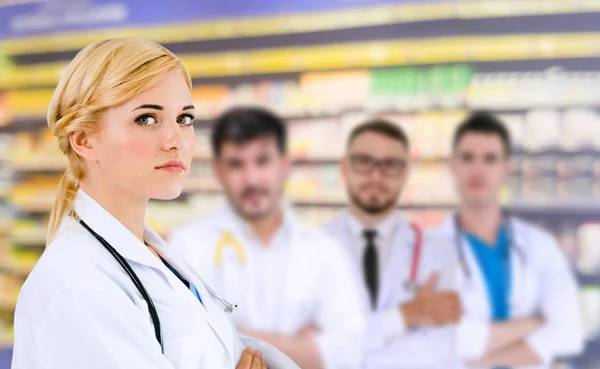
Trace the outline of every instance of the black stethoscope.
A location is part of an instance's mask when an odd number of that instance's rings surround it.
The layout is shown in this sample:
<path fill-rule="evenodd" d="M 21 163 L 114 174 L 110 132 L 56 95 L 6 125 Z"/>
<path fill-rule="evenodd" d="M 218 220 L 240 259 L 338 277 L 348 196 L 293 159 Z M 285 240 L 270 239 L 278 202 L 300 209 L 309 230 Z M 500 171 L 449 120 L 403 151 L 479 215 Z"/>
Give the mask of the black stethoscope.
<path fill-rule="evenodd" d="M 465 249 L 463 239 L 463 232 L 458 215 L 454 215 L 453 221 L 455 230 L 455 246 L 459 260 L 458 259 L 459 265 L 467 279 L 471 279 L 471 270 L 466 259 Z M 505 256 L 506 258 L 510 257 L 512 250 L 514 249 L 524 265 L 526 262 L 526 257 L 521 247 L 516 244 L 513 222 L 505 212 L 503 218 L 508 230 L 508 248 Z"/>
<path fill-rule="evenodd" d="M 124 269 L 147 304 L 149 312 L 155 332 L 155 336 L 161 347 L 161 352 L 164 353 L 164 348 L 162 338 L 160 319 L 159 318 L 158 313 L 152 299 L 137 275 L 126 260 L 101 236 L 92 229 L 80 218 L 79 223 L 105 247 Z M 218 301 L 222 306 L 225 312 L 230 313 L 237 307 L 237 305 L 229 303 L 202 281 L 210 296 Z"/>

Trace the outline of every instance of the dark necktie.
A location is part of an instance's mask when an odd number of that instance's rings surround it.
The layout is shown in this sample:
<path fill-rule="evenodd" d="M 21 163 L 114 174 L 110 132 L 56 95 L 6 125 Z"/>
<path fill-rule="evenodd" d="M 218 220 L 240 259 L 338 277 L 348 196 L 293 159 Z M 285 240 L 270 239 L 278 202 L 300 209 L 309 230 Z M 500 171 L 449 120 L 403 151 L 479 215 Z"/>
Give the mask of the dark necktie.
<path fill-rule="evenodd" d="M 372 309 L 375 309 L 377 305 L 378 287 L 378 263 L 377 250 L 375 244 L 375 239 L 377 235 L 377 231 L 368 229 L 363 232 L 366 242 L 366 246 L 363 258 L 363 269 L 365 281 L 370 296 Z"/>

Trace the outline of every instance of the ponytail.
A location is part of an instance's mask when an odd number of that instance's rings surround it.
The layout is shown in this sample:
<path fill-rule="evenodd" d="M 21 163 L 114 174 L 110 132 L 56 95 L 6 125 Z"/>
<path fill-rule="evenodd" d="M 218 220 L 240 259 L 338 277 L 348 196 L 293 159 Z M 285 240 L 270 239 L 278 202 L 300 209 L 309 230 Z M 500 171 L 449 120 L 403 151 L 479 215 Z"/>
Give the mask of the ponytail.
<path fill-rule="evenodd" d="M 68 168 L 63 175 L 59 183 L 54 204 L 53 205 L 49 221 L 47 239 L 47 244 L 49 244 L 56 235 L 65 217 L 71 214 L 76 196 L 79 189 L 79 179 L 73 173 L 71 168 Z"/>

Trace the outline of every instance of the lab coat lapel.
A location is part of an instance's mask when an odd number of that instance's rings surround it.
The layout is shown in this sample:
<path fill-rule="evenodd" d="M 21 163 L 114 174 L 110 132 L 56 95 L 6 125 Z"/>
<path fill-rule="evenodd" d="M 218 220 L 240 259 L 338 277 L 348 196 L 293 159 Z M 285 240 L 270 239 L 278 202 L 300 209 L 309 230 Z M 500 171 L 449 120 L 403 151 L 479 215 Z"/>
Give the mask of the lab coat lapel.
<path fill-rule="evenodd" d="M 356 242 L 350 228 L 348 218 L 349 214 L 347 210 L 346 210 L 336 218 L 325 228 L 328 233 L 333 236 L 338 243 L 339 243 L 349 259 L 353 275 L 356 279 L 359 290 L 360 297 L 364 304 L 364 308 L 369 312 L 371 309 L 370 300 L 367 289 L 364 282 L 361 260 L 361 256 L 355 246 Z"/>
<path fill-rule="evenodd" d="M 201 312 L 212 329 L 219 338 L 228 355 L 232 358 L 233 352 L 233 334 L 229 321 L 223 312 L 217 312 L 218 307 L 206 289 L 203 282 L 199 276 L 192 272 L 191 268 L 184 259 L 169 249 L 163 239 L 149 227 L 145 227 L 144 234 L 144 239 L 166 261 L 197 288 L 204 304 L 203 307 L 195 297 L 167 268 L 152 252 L 123 225 L 99 204 L 82 190 L 79 190 L 74 207 L 75 212 L 89 227 L 101 236 L 125 258 L 128 262 L 140 264 L 150 267 L 161 273 L 171 288 L 185 296 L 188 303 Z"/>
<path fill-rule="evenodd" d="M 383 266 L 382 280 L 380 282 L 381 287 L 378 302 L 378 308 L 381 309 L 397 302 L 399 296 L 403 299 L 409 293 L 404 284 L 409 279 L 412 257 L 414 250 L 414 238 L 412 235 L 412 231 L 407 222 L 402 219 L 398 219 L 394 231 L 385 264 Z M 394 215 L 400 218 L 400 214 Z"/>
<path fill-rule="evenodd" d="M 164 271 L 164 266 L 138 238 L 89 195 L 80 189 L 77 194 L 74 206 L 74 210 L 78 217 L 84 221 L 91 229 L 102 237 L 120 254 L 129 261 L 151 267 L 162 272 Z"/>
<path fill-rule="evenodd" d="M 465 314 L 485 318 L 489 318 L 490 314 L 490 309 L 487 290 L 480 267 L 476 260 L 466 239 L 463 235 L 457 237 L 457 231 L 454 220 L 454 214 L 451 214 L 442 226 L 442 230 L 447 243 L 453 246 L 458 262 L 456 270 L 456 284 L 460 292 L 464 306 Z M 458 246 L 463 249 L 464 260 L 461 260 L 458 254 Z M 467 276 L 467 269 L 469 273 Z"/>
<path fill-rule="evenodd" d="M 522 248 L 522 246 L 527 244 L 522 232 L 518 232 L 519 226 L 513 218 L 510 218 L 510 252 L 511 269 L 510 298 L 510 313 L 512 317 L 521 315 L 521 308 L 524 304 L 525 300 L 527 296 L 524 296 L 528 283 L 528 279 L 523 268 L 523 257 L 520 253 L 526 252 Z"/>
<path fill-rule="evenodd" d="M 355 240 L 354 240 L 348 225 L 348 213 L 344 212 L 328 225 L 326 229 L 334 238 L 336 242 L 338 242 L 348 257 L 350 258 L 353 272 L 357 275 L 363 275 L 359 263 L 355 262 L 361 259 L 355 246 Z"/>
<path fill-rule="evenodd" d="M 213 297 L 206 288 L 203 280 L 199 274 L 198 275 L 182 256 L 164 247 L 155 247 L 161 256 L 186 279 L 195 286 L 202 300 L 202 305 L 192 293 L 186 293 L 186 298 L 189 304 L 201 312 L 214 332 L 219 338 L 228 355 L 231 356 L 234 348 L 230 345 L 233 341 L 232 336 L 233 332 L 230 328 L 230 322 L 226 316 L 223 308 L 216 303 Z"/>

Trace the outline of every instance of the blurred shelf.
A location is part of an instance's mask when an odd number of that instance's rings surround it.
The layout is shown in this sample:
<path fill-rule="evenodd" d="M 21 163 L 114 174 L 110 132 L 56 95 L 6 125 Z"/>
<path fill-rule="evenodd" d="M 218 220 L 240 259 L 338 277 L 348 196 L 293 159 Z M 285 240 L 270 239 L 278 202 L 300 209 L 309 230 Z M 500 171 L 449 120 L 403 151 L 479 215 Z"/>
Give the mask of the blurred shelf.
<path fill-rule="evenodd" d="M 16 230 L 16 229 L 12 232 L 11 243 L 21 246 L 46 246 L 47 226 L 41 226 L 36 229 L 24 230 Z"/>
<path fill-rule="evenodd" d="M 297 46 L 237 51 L 184 54 L 179 55 L 193 77 L 199 79 L 229 76 L 237 76 L 305 71 L 332 70 L 350 68 L 367 68 L 406 65 L 422 65 L 480 61 L 503 61 L 572 58 L 597 57 L 600 53 L 597 44 L 599 33 L 552 33 L 450 37 L 423 39 L 409 39 L 323 44 L 315 46 Z M 11 73 L 0 74 L 0 89 L 16 89 L 38 86 L 55 86 L 66 63 L 55 63 L 11 67 Z"/>
<path fill-rule="evenodd" d="M 600 288 L 600 274 L 587 274 L 579 272 L 576 273 L 576 274 L 578 282 L 579 282 L 580 286 L 589 287 L 596 287 Z"/>
<path fill-rule="evenodd" d="M 14 263 L 2 263 L 4 264 L 0 264 L 0 273 L 9 274 L 11 274 L 23 276 L 27 276 L 31 271 L 33 269 L 33 265 L 18 265 Z"/>
<path fill-rule="evenodd" d="M 493 3 L 466 1 L 450 2 L 430 2 L 415 4 L 383 4 L 347 7 L 343 10 L 335 9 L 325 11 L 289 12 L 285 14 L 201 21 L 189 21 L 174 25 L 162 25 L 150 28 L 140 27 L 105 31 L 97 30 L 61 33 L 50 36 L 32 36 L 23 38 L 4 40 L 0 43 L 0 47 L 8 56 L 77 50 L 104 37 L 118 35 L 132 37 L 149 37 L 159 43 L 184 43 L 236 38 L 273 36 L 278 37 L 288 34 L 342 30 L 351 28 L 383 26 L 428 21 L 475 19 L 500 17 L 535 16 L 584 13 L 598 11 L 600 6 L 594 1 L 518 0 L 520 1 L 498 0 Z"/>
<path fill-rule="evenodd" d="M 45 214 L 50 212 L 52 208 L 54 200 L 52 202 L 40 201 L 42 202 L 13 203 L 12 204 L 18 211 L 26 213 L 39 214 Z"/>
<path fill-rule="evenodd" d="M 11 297 L 4 296 L 0 296 L 0 310 L 9 311 L 14 310 L 16 306 L 17 300 L 15 297 L 11 298 Z"/>
<path fill-rule="evenodd" d="M 19 162 L 11 162 L 13 170 L 21 172 L 61 172 L 66 170 L 68 165 L 67 159 L 63 157 L 55 158 L 49 158 L 43 161 Z"/>
<path fill-rule="evenodd" d="M 12 229 L 13 220 L 11 219 L 4 218 L 0 218 L 0 236 L 2 236 L 7 235 L 11 233 Z"/>

